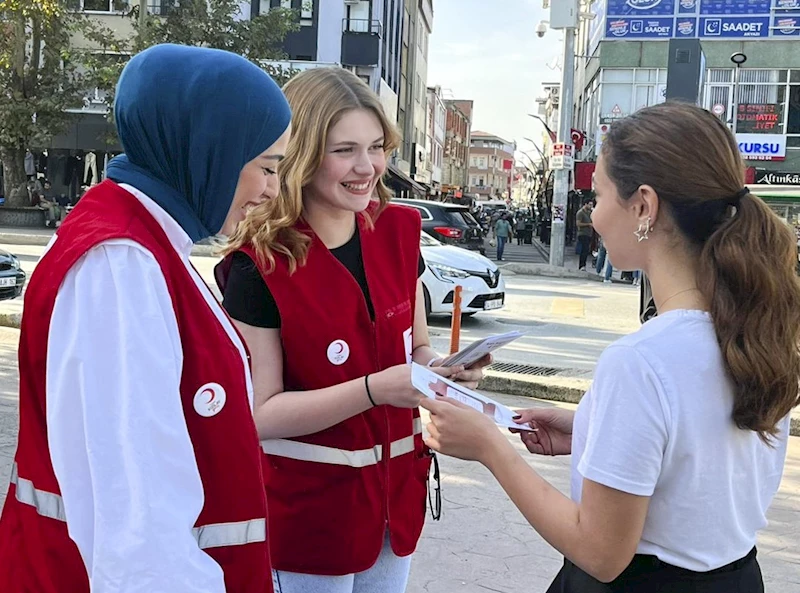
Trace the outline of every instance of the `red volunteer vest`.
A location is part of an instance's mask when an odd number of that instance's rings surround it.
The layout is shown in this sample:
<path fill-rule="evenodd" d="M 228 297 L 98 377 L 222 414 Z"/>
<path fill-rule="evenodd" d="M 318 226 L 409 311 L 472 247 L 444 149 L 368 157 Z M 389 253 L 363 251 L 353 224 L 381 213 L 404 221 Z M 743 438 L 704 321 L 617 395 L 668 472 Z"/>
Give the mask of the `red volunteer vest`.
<path fill-rule="evenodd" d="M 385 530 L 389 528 L 392 550 L 400 557 L 414 552 L 425 520 L 427 480 L 432 457 L 422 441 L 419 409 L 399 409 L 384 404 L 318 433 L 297 438 L 263 441 L 265 483 L 270 510 L 269 525 L 272 562 L 275 569 L 309 574 L 340 575 L 365 571 L 375 563 L 382 548 Z M 290 276 L 286 260 L 278 255 L 274 272 L 261 273 L 279 308 L 284 359 L 284 387 L 286 391 L 314 390 L 332 386 L 410 361 L 420 245 L 421 220 L 417 211 L 391 204 L 378 218 L 372 231 L 359 215 L 362 254 L 375 320 L 371 320 L 363 294 L 355 279 L 313 233 L 307 263 Z M 243 249 L 255 261 L 253 249 Z"/>
<path fill-rule="evenodd" d="M 84 254 L 103 241 L 123 238 L 138 242 L 154 255 L 164 274 L 175 309 L 184 356 L 180 390 L 187 428 L 192 441 L 206 500 L 193 532 L 200 547 L 222 566 L 227 593 L 273 593 L 266 535 L 266 504 L 261 473 L 261 454 L 247 394 L 241 355 L 210 308 L 162 229 L 136 198 L 108 180 L 86 194 L 60 228 L 57 241 L 39 264 L 28 285 L 19 350 L 20 388 L 20 430 L 11 483 L 0 523 L 0 591 L 11 593 L 89 593 L 89 581 L 80 553 L 68 534 L 59 486 L 52 468 L 47 439 L 45 383 L 48 330 L 56 296 L 65 275 Z M 215 416 L 202 417 L 193 409 L 195 395 L 208 390 L 224 389 L 227 397 L 224 407 Z M 145 504 L 169 504 L 155 499 Z"/>

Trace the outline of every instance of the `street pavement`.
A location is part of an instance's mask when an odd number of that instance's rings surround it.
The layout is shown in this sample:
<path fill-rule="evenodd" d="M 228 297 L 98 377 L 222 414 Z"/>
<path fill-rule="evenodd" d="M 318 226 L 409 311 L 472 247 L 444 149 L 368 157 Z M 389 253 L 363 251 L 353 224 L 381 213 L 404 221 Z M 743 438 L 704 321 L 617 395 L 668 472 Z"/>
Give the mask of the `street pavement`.
<path fill-rule="evenodd" d="M 586 279 L 559 279 L 508 274 L 504 276 L 506 284 L 506 307 L 500 310 L 480 313 L 462 321 L 461 338 L 462 346 L 489 335 L 515 330 L 527 332 L 525 336 L 496 354 L 499 362 L 534 365 L 560 369 L 579 377 L 590 375 L 598 357 L 608 344 L 635 330 L 638 326 L 638 290 L 625 284 L 606 285 Z M 17 254 L 26 273 L 32 273 L 46 247 L 38 245 L 0 244 L 0 248 Z M 433 317 L 429 324 L 433 346 L 442 353 L 450 347 L 450 316 Z M 214 257 L 192 257 L 192 262 L 209 285 L 214 288 L 213 268 L 217 261 Z M 21 298 L 0 302 L 0 313 L 22 313 L 25 292 Z M 534 249 L 530 246 L 513 246 L 520 249 Z"/>
<path fill-rule="evenodd" d="M 413 564 L 408 593 L 442 593 L 531 592 L 544 591 L 561 564 L 561 557 L 530 528 L 484 467 L 445 457 L 442 461 L 443 514 L 441 522 L 428 521 Z M 484 336 L 516 328 L 530 333 L 498 353 L 499 361 L 560 368 L 577 377 L 591 377 L 597 357 L 608 344 L 638 327 L 638 290 L 621 284 L 608 285 L 584 279 L 560 279 L 507 275 L 507 306 L 500 311 L 482 313 L 462 321 L 462 345 Z M 800 593 L 800 438 L 792 437 L 783 484 L 769 513 L 770 525 L 759 538 L 759 553 L 769 593 Z M 16 440 L 17 416 L 17 381 L 16 354 L 17 330 L 0 327 L 0 503 L 4 499 Z M 548 458 L 529 455 L 516 440 L 512 439 L 534 468 L 566 494 L 569 486 L 569 458 Z M 18 255 L 26 272 L 32 272 L 44 248 L 37 245 L 0 245 Z M 446 317 L 430 320 L 433 345 L 443 353 L 448 348 L 450 319 Z M 513 408 L 564 405 L 508 395 L 493 396 Z M 214 257 L 195 257 L 192 261 L 206 280 L 213 284 Z M 22 299 L 0 303 L 0 311 L 22 310 Z"/>
<path fill-rule="evenodd" d="M 533 531 L 487 471 L 480 464 L 441 457 L 443 510 L 441 521 L 428 520 L 413 563 L 408 593 L 535 593 L 544 591 L 561 566 L 561 557 Z M 782 487 L 769 512 L 769 525 L 759 538 L 759 554 L 768 593 L 800 593 L 800 438 L 792 437 Z M 0 327 L 0 505 L 4 501 L 16 444 L 18 396 L 18 376 L 16 368 L 16 347 L 19 331 Z M 515 437 L 508 435 L 518 450 L 541 475 L 566 494 L 569 488 L 569 457 L 544 457 L 529 455 Z M 512 396 L 493 394 L 498 400 L 515 409 L 556 404 Z"/>

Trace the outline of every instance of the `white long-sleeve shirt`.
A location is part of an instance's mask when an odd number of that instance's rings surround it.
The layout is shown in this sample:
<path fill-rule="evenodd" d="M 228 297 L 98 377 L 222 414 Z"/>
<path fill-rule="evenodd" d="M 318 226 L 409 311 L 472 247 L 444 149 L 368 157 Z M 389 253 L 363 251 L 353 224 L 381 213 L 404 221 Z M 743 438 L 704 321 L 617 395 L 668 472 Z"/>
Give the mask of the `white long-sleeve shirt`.
<path fill-rule="evenodd" d="M 225 593 L 222 568 L 199 547 L 191 531 L 204 504 L 204 492 L 184 417 L 179 390 L 183 358 L 176 317 L 163 273 L 152 253 L 130 240 L 112 240 L 94 247 L 68 272 L 56 298 L 48 338 L 46 394 L 49 451 L 63 499 L 70 537 L 75 541 L 86 566 L 92 593 Z M 252 407 L 252 385 L 243 345 L 215 298 L 189 262 L 192 242 L 178 224 L 157 204 L 136 189 L 122 185 L 139 200 L 162 227 L 208 303 L 240 351 Z"/>

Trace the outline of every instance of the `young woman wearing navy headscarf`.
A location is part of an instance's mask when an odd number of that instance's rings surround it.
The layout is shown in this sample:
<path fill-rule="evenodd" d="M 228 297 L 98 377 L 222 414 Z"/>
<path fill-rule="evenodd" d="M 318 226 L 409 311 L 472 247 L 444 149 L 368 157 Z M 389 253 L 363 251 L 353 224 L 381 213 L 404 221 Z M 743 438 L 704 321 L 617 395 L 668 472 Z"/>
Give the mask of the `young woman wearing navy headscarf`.
<path fill-rule="evenodd" d="M 290 110 L 281 91 L 268 75 L 242 57 L 216 50 L 162 44 L 132 57 L 120 79 L 115 107 L 116 124 L 125 153 L 108 165 L 108 180 L 89 191 L 59 229 L 29 283 L 20 343 L 20 438 L 0 529 L 0 591 L 49 593 L 116 592 L 271 593 L 266 535 L 266 505 L 256 430 L 252 418 L 252 386 L 245 347 L 227 317 L 188 260 L 193 243 L 221 232 L 230 233 L 248 209 L 276 194 L 275 169 L 289 138 Z"/>

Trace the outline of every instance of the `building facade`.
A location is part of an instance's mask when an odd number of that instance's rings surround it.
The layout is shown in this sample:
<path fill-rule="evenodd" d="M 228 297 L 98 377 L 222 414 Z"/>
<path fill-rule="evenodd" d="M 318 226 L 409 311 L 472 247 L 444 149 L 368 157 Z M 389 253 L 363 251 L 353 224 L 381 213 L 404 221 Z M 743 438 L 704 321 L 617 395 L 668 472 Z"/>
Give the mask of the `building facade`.
<path fill-rule="evenodd" d="M 447 109 L 442 96 L 441 86 L 427 88 L 427 102 L 428 108 L 426 132 L 426 150 L 428 155 L 427 164 L 430 173 L 432 191 L 435 195 L 440 193 L 443 179 L 444 149 L 446 134 Z"/>
<path fill-rule="evenodd" d="M 479 199 L 491 199 L 510 198 L 511 192 L 516 144 L 495 135 L 479 131 L 472 131 L 469 158 L 469 191 L 478 195 Z"/>
<path fill-rule="evenodd" d="M 473 102 L 469 100 L 445 100 L 446 115 L 445 136 L 442 179 L 443 191 L 460 190 L 468 189 L 469 183 L 469 164 Z"/>
<path fill-rule="evenodd" d="M 389 175 L 392 188 L 400 195 L 426 195 L 431 182 L 430 171 L 426 164 L 427 66 L 428 39 L 433 25 L 433 0 L 252 0 L 253 15 L 277 7 L 292 8 L 301 12 L 301 30 L 289 34 L 283 44 L 288 60 L 274 64 L 299 69 L 337 65 L 351 70 L 366 82 L 379 97 L 387 116 L 396 123 L 402 139 L 401 146 L 390 159 Z"/>
<path fill-rule="evenodd" d="M 585 131 L 587 141 L 579 159 L 593 160 L 601 149 L 604 132 L 613 121 L 626 116 L 643 107 L 663 102 L 666 96 L 669 39 L 674 38 L 699 38 L 705 58 L 705 77 L 700 94 L 702 106 L 714 112 L 736 132 L 747 163 L 753 169 L 769 172 L 800 173 L 800 0 L 652 0 L 635 9 L 626 0 L 599 0 L 591 7 L 597 18 L 582 23 L 577 38 L 576 80 L 573 126 Z M 746 148 L 753 144 L 776 146 L 776 153 L 756 154 Z M 743 53 L 748 60 L 738 69 L 731 60 L 733 53 Z"/>

